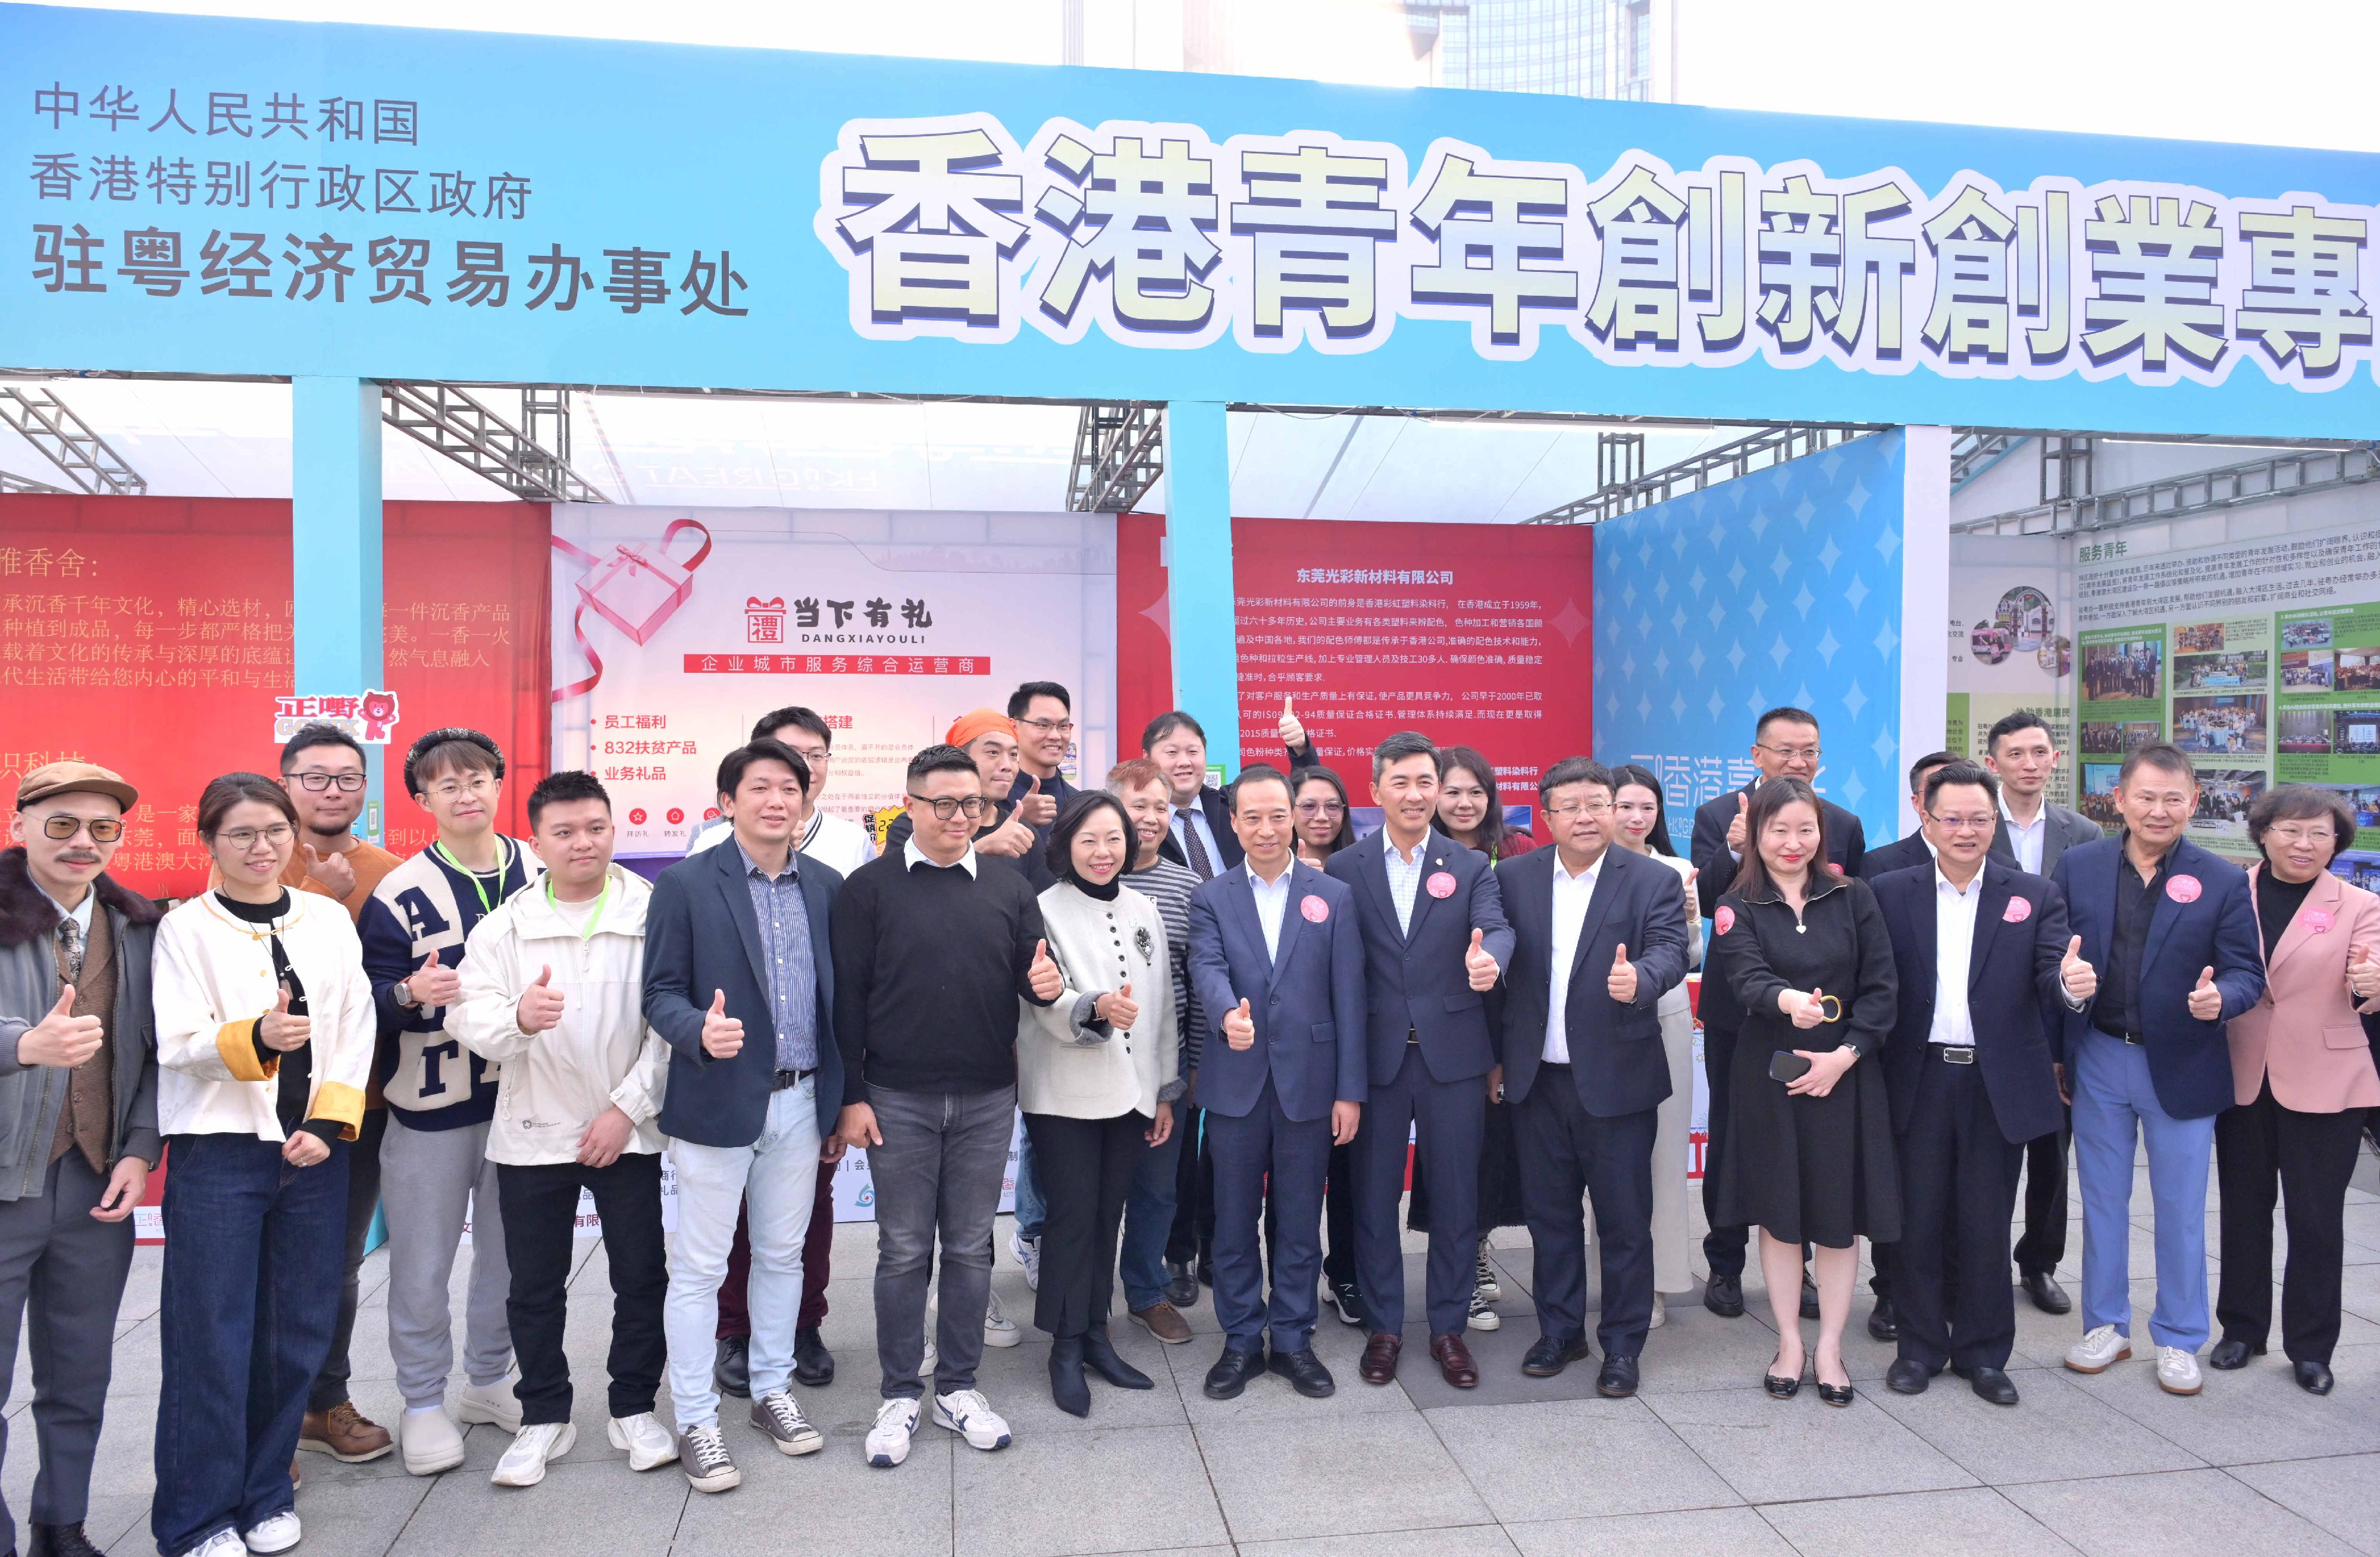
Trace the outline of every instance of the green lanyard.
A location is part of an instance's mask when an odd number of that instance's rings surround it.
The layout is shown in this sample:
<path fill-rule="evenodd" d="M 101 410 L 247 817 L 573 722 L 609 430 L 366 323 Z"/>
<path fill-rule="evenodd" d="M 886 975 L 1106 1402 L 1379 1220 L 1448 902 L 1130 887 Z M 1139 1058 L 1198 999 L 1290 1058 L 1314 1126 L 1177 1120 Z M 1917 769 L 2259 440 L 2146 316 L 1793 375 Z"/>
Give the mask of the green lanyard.
<path fill-rule="evenodd" d="M 505 857 L 502 841 L 500 839 L 498 865 L 493 872 L 496 880 L 498 896 L 492 900 L 482 882 L 481 874 L 461 865 L 441 841 L 432 843 L 432 851 L 447 865 L 468 878 L 482 907 L 482 917 L 492 913 L 494 907 L 503 901 L 503 883 L 513 861 Z"/>
<path fill-rule="evenodd" d="M 589 939 L 599 925 L 606 907 L 610 885 L 610 879 L 607 872 L 602 889 L 594 901 L 594 906 L 579 933 L 583 942 Z M 553 890 L 552 878 L 550 872 L 545 876 L 544 890 L 550 906 L 559 910 Z"/>

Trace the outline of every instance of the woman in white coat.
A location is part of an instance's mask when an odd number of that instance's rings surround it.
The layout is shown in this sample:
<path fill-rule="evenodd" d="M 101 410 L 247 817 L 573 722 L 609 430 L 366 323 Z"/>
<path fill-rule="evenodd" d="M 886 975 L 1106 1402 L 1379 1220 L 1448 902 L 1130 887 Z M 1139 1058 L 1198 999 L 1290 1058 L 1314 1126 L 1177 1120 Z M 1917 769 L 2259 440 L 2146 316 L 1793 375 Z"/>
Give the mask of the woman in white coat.
<path fill-rule="evenodd" d="M 1688 1162 L 1694 1087 L 1694 1023 L 1688 989 L 1682 983 L 1664 995 L 1657 1007 L 1672 1086 L 1670 1097 L 1658 1108 L 1653 1172 L 1656 1293 L 1651 1322 L 1657 1328 L 1666 1320 L 1664 1294 L 1691 1292 Z M 1627 764 L 1615 769 L 1615 816 L 1620 844 L 1669 865 L 1680 875 L 1688 932 L 1688 969 L 1699 968 L 1704 952 L 1703 926 L 1692 883 L 1694 872 L 1687 860 L 1675 855 L 1669 835 L 1664 795 L 1657 776 L 1641 765 Z"/>
<path fill-rule="evenodd" d="M 1118 1356 L 1108 1332 L 1122 1213 L 1144 1150 L 1171 1136 L 1173 1101 L 1182 1092 L 1166 933 L 1157 906 L 1120 881 L 1135 852 L 1135 825 L 1116 797 L 1096 790 L 1070 798 L 1049 835 L 1047 861 L 1059 882 L 1039 895 L 1048 954 L 1064 974 L 1062 995 L 1046 1008 L 1020 1001 L 1017 1095 L 1047 1201 L 1034 1322 L 1053 1338 L 1050 1366 L 1053 1401 L 1078 1417 L 1090 1409 L 1086 1367 L 1117 1388 L 1150 1389 L 1153 1381 Z"/>

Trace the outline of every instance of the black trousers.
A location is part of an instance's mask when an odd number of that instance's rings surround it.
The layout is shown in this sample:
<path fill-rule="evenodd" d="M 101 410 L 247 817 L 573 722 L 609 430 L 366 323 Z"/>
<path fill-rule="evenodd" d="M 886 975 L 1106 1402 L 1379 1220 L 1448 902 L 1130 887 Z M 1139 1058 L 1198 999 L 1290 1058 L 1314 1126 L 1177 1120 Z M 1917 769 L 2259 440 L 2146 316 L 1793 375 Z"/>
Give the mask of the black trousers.
<path fill-rule="evenodd" d="M 1023 1114 L 1046 1205 L 1034 1324 L 1055 1338 L 1073 1338 L 1105 1328 L 1112 1301 L 1122 1215 L 1153 1120 L 1135 1112 L 1102 1119 L 1082 1119 L 1029 1112 Z"/>
<path fill-rule="evenodd" d="M 381 1177 L 380 1151 L 388 1116 L 384 1107 L 363 1112 L 358 1138 L 349 1155 L 344 1280 L 328 1358 L 309 1392 L 308 1412 L 326 1412 L 350 1398 L 350 1347 L 360 1295 L 359 1271 L 370 1229 L 378 1210 Z"/>
<path fill-rule="evenodd" d="M 566 1292 L 574 1251 L 577 1211 L 582 1185 L 591 1192 L 602 1226 L 614 1301 L 609 1361 L 609 1415 L 622 1418 L 651 1411 L 667 1359 L 662 1313 L 668 1286 L 661 1205 L 661 1160 L 659 1154 L 625 1152 L 602 1169 L 575 1163 L 528 1165 L 498 1164 L 497 1176 L 510 1278 L 507 1313 L 521 1375 L 516 1386 L 525 1425 L 568 1422 L 575 1399 L 565 1351 Z"/>
<path fill-rule="evenodd" d="M 1902 1235 L 1897 1244 L 1893 1288 L 1899 1327 L 1898 1356 L 1937 1371 L 1946 1366 L 2006 1368 L 2015 1335 L 2014 1287 L 2005 1277 L 2016 1187 L 2026 1148 L 2003 1137 L 1978 1065 L 1953 1064 L 1929 1053 L 1897 1142 L 1903 1201 Z M 1968 1273 L 1950 1291 L 1953 1270 Z"/>
<path fill-rule="evenodd" d="M 2282 1288 L 2281 1324 L 2284 1353 L 2292 1360 L 2330 1361 L 2341 1327 L 2344 1197 L 2357 1161 L 2363 1110 L 2329 1113 L 2299 1113 L 2277 1104 L 2267 1083 L 2255 1102 L 2222 1112 L 2216 1122 L 2221 1272 L 2216 1311 L 2221 1337 L 2265 1345 L 2272 1322 L 2272 1220 L 2277 1190 L 2289 1238 Z"/>
<path fill-rule="evenodd" d="M 1544 1336 L 1565 1342 L 1584 1337 L 1586 1292 L 1585 1200 L 1593 1202 L 1603 1302 L 1597 1339 L 1608 1356 L 1639 1356 L 1648 1330 L 1654 1295 L 1653 1157 L 1658 1133 L 1657 1109 L 1601 1118 L 1585 1112 L 1570 1065 L 1542 1064 L 1527 1096 L 1510 1108 L 1520 1157 L 1520 1187 L 1534 1248 L 1533 1291 Z"/>
<path fill-rule="evenodd" d="M 1183 1147 L 1177 1161 L 1175 1213 L 1165 1253 L 1167 1261 L 1191 1265 L 1211 1249 L 1215 1226 L 1213 1194 L 1214 1170 L 1211 1142 L 1204 1125 L 1204 1110 L 1193 1106 L 1176 1106 L 1176 1133 L 1183 1135 Z"/>
<path fill-rule="evenodd" d="M 1702 1194 L 1708 1229 L 1702 1243 L 1712 1279 L 1742 1279 L 1750 1232 L 1746 1226 L 1723 1224 L 1718 1217 L 1718 1166 L 1729 1146 L 1732 1064 L 1738 1038 L 1736 1030 L 1706 1025 L 1704 1032 L 1705 1068 L 1708 1107 Z"/>
<path fill-rule="evenodd" d="M 2018 1269 L 2024 1273 L 2050 1273 L 2062 1262 L 2066 1249 L 2069 1210 L 2068 1159 L 2070 1137 L 2070 1110 L 2068 1120 L 2058 1130 L 2028 1143 L 2024 1150 L 2024 1232 L 2014 1247 L 2013 1257 Z"/>

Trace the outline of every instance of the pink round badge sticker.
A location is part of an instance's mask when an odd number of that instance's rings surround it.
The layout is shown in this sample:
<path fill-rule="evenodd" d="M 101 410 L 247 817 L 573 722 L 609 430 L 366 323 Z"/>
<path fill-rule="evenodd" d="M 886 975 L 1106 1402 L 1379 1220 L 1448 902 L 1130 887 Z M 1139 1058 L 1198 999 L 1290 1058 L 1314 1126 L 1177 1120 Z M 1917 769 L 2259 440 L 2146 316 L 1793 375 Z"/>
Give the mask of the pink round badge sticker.
<path fill-rule="evenodd" d="M 2202 894 L 2203 887 L 2199 879 L 2192 875 L 2180 874 L 2169 878 L 2166 888 L 2167 895 L 2176 903 L 2186 904 L 2196 901 Z"/>
<path fill-rule="evenodd" d="M 2003 922 L 2012 924 L 2023 923 L 2031 917 L 2033 909 L 2028 900 L 2018 896 L 2011 897 L 2004 908 Z"/>
<path fill-rule="evenodd" d="M 1730 906 L 1722 905 L 1718 907 L 1714 920 L 1717 933 L 1722 935 L 1729 933 L 1736 921 L 1735 912 Z"/>
<path fill-rule="evenodd" d="M 1426 889 L 1432 897 L 1442 900 L 1451 896 L 1457 888 L 1457 881 L 1452 873 L 1441 870 L 1429 876 L 1425 884 Z"/>
<path fill-rule="evenodd" d="M 1304 918 L 1309 922 L 1319 924 L 1328 920 L 1330 910 L 1326 901 L 1316 895 L 1306 895 L 1301 900 L 1300 910 Z"/>
<path fill-rule="evenodd" d="M 2329 910 L 2309 909 L 2304 912 L 2302 917 L 2309 932 L 2314 934 L 2326 933 L 2335 927 L 2335 917 Z"/>

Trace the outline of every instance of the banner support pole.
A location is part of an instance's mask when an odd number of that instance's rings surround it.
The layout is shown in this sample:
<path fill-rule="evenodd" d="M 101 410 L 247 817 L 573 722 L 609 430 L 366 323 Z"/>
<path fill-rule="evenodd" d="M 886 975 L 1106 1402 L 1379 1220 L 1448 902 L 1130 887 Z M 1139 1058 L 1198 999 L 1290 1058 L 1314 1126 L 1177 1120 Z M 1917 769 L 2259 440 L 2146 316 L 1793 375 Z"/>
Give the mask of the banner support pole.
<path fill-rule="evenodd" d="M 381 386 L 359 377 L 293 377 L 292 691 L 300 696 L 354 695 L 385 686 L 382 643 L 383 553 Z M 368 747 L 366 803 L 358 823 L 375 844 L 384 840 L 383 750 Z"/>
<path fill-rule="evenodd" d="M 1208 761 L 1232 774 L 1241 766 L 1236 612 L 1232 552 L 1228 416 L 1221 401 L 1177 401 L 1166 406 L 1164 434 L 1167 491 L 1167 565 L 1175 705 L 1193 713 L 1206 728 Z"/>

